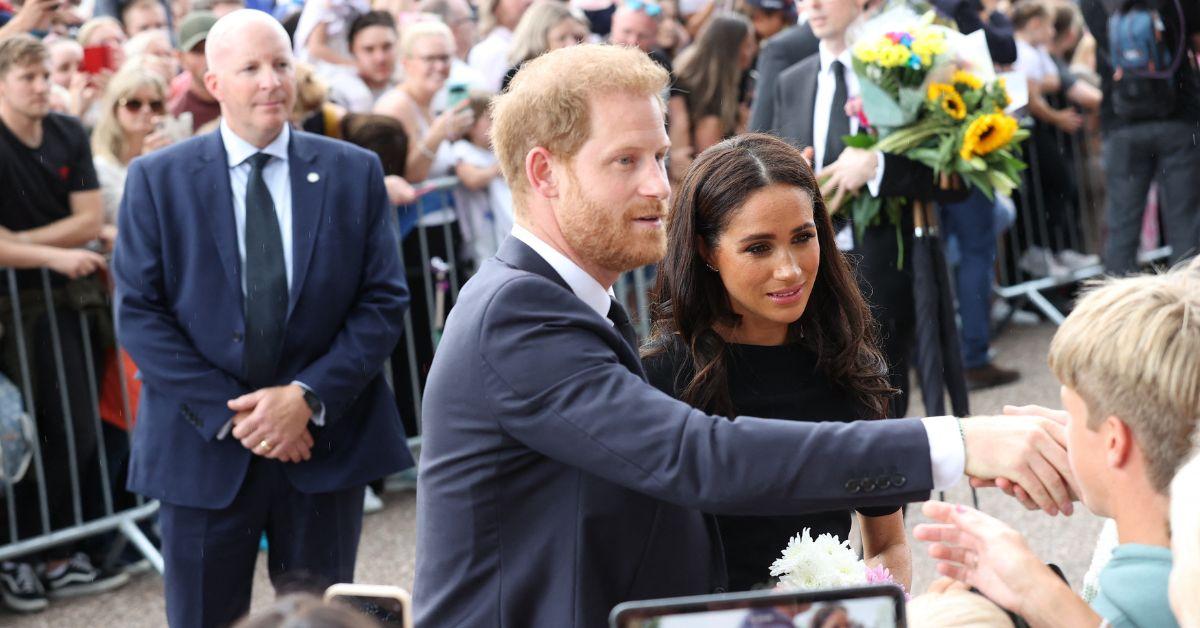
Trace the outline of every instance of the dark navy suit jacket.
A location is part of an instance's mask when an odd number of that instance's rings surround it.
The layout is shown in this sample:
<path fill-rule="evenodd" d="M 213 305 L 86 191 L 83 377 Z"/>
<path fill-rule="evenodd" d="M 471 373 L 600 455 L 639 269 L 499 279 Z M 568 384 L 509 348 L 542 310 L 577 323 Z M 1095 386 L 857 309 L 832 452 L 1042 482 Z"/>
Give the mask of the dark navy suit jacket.
<path fill-rule="evenodd" d="M 541 256 L 512 236 L 464 287 L 450 316 L 429 377 L 423 405 L 424 440 L 418 485 L 417 546 L 414 611 L 419 626 L 507 626 L 602 627 L 612 607 L 622 601 L 712 592 L 719 579 L 718 549 L 701 513 L 781 515 L 926 500 L 933 484 L 927 432 L 918 419 L 849 423 L 811 423 L 708 416 L 646 383 L 640 358 L 606 319 L 579 299 Z"/>
<path fill-rule="evenodd" d="M 137 425 L 133 432 L 128 489 L 175 505 L 219 509 L 230 504 L 241 485 L 252 454 L 234 438 L 215 439 L 232 415 L 225 402 L 250 391 L 242 377 L 245 326 L 239 260 L 227 156 L 218 130 L 137 159 L 130 166 L 119 219 L 119 235 L 112 266 L 116 284 L 116 313 L 119 338 L 138 366 L 143 382 Z M 360 486 L 413 465 L 393 397 L 380 368 L 399 339 L 408 298 L 379 161 L 373 154 L 345 143 L 293 130 L 288 148 L 293 207 L 293 273 L 284 346 L 274 380 L 277 386 L 297 380 L 310 386 L 325 406 L 325 427 L 308 426 L 315 439 L 311 461 L 284 465 L 291 483 L 303 493 L 327 492 Z"/>

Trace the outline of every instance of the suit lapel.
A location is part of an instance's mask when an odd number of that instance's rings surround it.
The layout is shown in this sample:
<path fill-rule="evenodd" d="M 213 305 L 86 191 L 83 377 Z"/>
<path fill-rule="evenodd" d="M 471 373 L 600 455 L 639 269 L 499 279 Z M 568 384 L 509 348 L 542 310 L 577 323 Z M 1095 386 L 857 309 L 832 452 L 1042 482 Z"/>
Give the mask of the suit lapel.
<path fill-rule="evenodd" d="M 322 214 L 325 186 L 330 173 L 326 172 L 323 163 L 309 138 L 304 133 L 293 130 L 290 135 L 289 148 L 289 165 L 292 195 L 293 247 L 293 268 L 292 285 L 289 297 L 288 316 L 291 316 L 303 287 L 312 257 Z"/>
<path fill-rule="evenodd" d="M 192 178 L 193 198 L 199 200 L 200 213 L 209 226 L 214 239 L 222 267 L 233 287 L 241 312 L 243 296 L 241 285 L 237 234 L 234 216 L 233 201 L 227 157 L 219 130 L 204 136 L 200 159 L 192 163 L 196 175 Z"/>
<path fill-rule="evenodd" d="M 814 137 L 814 129 L 815 101 L 817 90 L 817 82 L 819 71 L 819 63 L 806 66 L 806 71 L 800 84 L 800 103 L 801 107 L 799 123 L 803 145 L 808 146 L 812 145 Z"/>
<path fill-rule="evenodd" d="M 553 281 L 568 291 L 573 293 L 566 281 L 539 255 L 530 247 L 520 240 L 510 235 L 502 243 L 496 255 L 497 259 L 513 267 L 533 273 Z"/>

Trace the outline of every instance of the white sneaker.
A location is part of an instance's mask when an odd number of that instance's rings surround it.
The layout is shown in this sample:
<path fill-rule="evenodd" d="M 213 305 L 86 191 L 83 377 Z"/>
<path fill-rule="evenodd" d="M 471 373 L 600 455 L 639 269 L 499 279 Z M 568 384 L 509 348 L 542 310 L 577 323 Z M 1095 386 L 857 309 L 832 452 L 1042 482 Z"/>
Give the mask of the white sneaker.
<path fill-rule="evenodd" d="M 1032 276 L 1037 277 L 1043 277 L 1050 276 L 1059 277 L 1071 274 L 1069 269 L 1060 263 L 1048 250 L 1041 247 L 1030 246 L 1021 256 L 1018 262 L 1020 268 Z"/>
<path fill-rule="evenodd" d="M 1083 254 L 1070 249 L 1066 249 L 1058 253 L 1056 258 L 1059 263 L 1071 271 L 1077 271 L 1082 269 L 1101 265 L 1101 261 L 1099 255 L 1089 254 Z"/>
<path fill-rule="evenodd" d="M 364 495 L 364 504 L 363 509 L 365 515 L 382 511 L 384 507 L 384 503 L 373 490 L 369 485 L 365 490 Z"/>

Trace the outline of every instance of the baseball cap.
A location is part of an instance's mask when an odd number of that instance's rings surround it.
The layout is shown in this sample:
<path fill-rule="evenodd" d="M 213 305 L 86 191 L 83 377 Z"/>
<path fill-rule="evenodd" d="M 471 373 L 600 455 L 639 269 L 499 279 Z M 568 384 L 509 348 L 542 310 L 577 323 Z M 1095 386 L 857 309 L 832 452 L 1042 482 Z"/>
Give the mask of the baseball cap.
<path fill-rule="evenodd" d="M 746 0 L 747 5 L 753 8 L 770 11 L 783 11 L 789 14 L 794 13 L 796 9 L 793 0 Z"/>
<path fill-rule="evenodd" d="M 216 15 L 209 11 L 195 11 L 186 16 L 181 23 L 178 36 L 179 50 L 187 52 L 206 39 L 208 33 L 217 20 Z"/>

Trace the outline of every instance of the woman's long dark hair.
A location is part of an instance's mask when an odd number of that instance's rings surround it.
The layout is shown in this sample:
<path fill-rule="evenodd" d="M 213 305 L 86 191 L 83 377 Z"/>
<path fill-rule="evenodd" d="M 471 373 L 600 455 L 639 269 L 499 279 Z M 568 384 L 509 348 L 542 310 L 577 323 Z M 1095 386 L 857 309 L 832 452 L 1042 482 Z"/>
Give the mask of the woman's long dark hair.
<path fill-rule="evenodd" d="M 816 353 L 818 370 L 853 395 L 875 417 L 886 417 L 888 398 L 896 391 L 889 386 L 887 365 L 876 345 L 876 327 L 846 259 L 835 245 L 833 227 L 811 167 L 798 150 L 774 136 L 748 133 L 725 141 L 704 151 L 690 166 L 675 197 L 669 219 L 667 254 L 660 266 L 652 299 L 652 333 L 644 353 L 647 357 L 669 350 L 677 336 L 688 349 L 694 367 L 692 377 L 683 389 L 681 399 L 705 411 L 731 417 L 735 412 L 729 397 L 725 340 L 716 332 L 716 326 L 736 327 L 740 318 L 732 308 L 720 276 L 707 268 L 698 243 L 702 242 L 712 251 L 733 217 L 755 191 L 774 185 L 789 185 L 806 191 L 812 199 L 814 220 L 820 247 L 820 266 L 804 315 L 789 327 L 788 342 L 799 342 Z"/>

